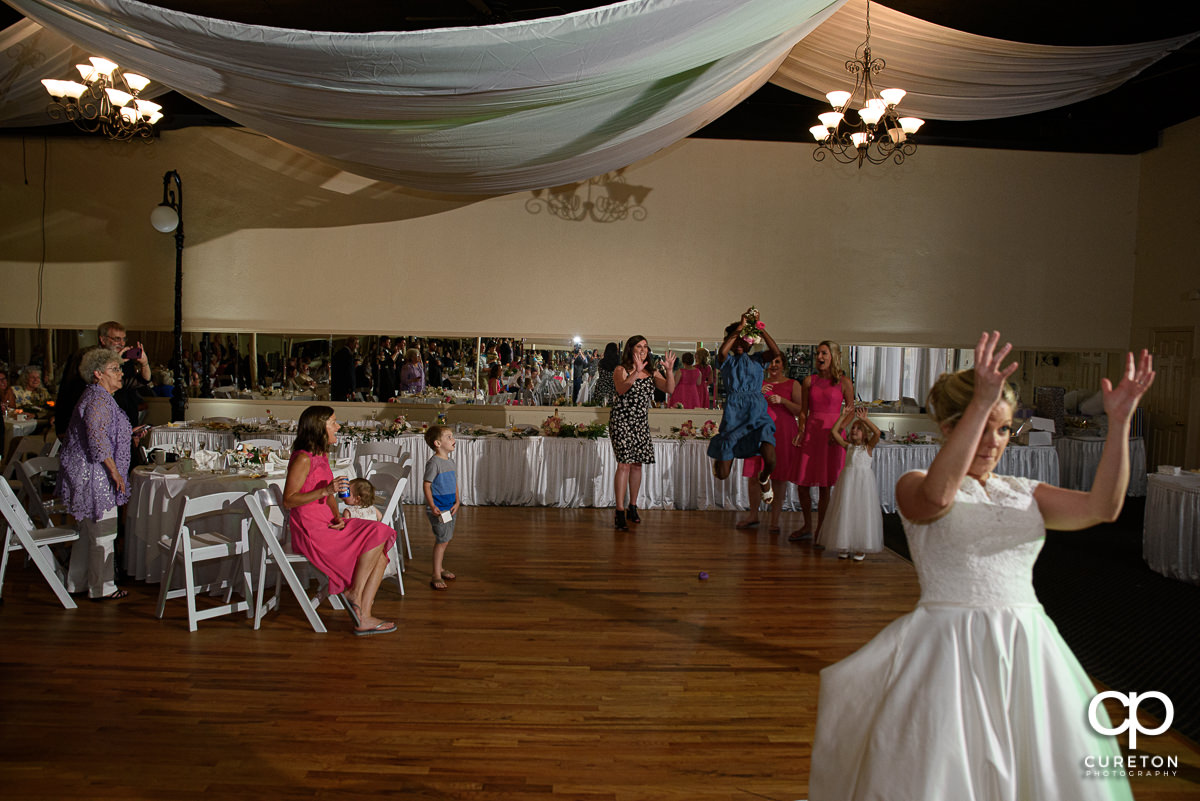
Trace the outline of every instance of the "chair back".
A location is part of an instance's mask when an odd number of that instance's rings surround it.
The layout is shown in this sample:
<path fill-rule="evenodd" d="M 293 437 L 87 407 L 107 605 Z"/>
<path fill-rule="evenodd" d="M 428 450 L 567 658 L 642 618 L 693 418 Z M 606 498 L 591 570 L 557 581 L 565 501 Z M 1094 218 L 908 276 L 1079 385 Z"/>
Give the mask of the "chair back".
<path fill-rule="evenodd" d="M 30 535 L 34 528 L 33 522 L 28 512 L 21 504 L 19 500 L 6 481 L 0 481 L 0 510 L 8 525 L 20 535 Z"/>
<path fill-rule="evenodd" d="M 19 476 L 26 499 L 26 507 L 40 527 L 49 528 L 53 526 L 50 513 L 42 494 L 42 477 L 48 473 L 56 473 L 60 468 L 59 458 L 55 456 L 39 456 L 27 460 L 19 464 Z M 49 505 L 53 506 L 55 502 L 51 501 Z"/>
<path fill-rule="evenodd" d="M 405 454 L 403 460 L 397 463 L 387 462 L 374 462 L 365 477 L 376 485 L 376 477 L 387 476 L 393 483 L 398 480 L 408 478 L 411 473 L 411 454 Z"/>
<path fill-rule="evenodd" d="M 374 482 L 379 497 L 384 497 L 386 501 L 382 506 L 382 513 L 381 522 L 395 529 L 399 529 L 397 517 L 403 513 L 401 505 L 408 478 L 404 476 L 398 476 L 389 471 L 377 473 Z"/>
<path fill-rule="evenodd" d="M 181 536 L 190 535 L 195 527 L 188 523 L 199 518 L 216 518 L 220 516 L 248 516 L 248 510 L 243 502 L 248 493 L 231 491 L 186 498 L 180 513 L 178 530 Z"/>
<path fill-rule="evenodd" d="M 400 444 L 395 442 L 364 442 L 357 445 L 354 450 L 354 459 L 356 475 L 366 478 L 373 464 L 391 462 L 400 458 Z"/>

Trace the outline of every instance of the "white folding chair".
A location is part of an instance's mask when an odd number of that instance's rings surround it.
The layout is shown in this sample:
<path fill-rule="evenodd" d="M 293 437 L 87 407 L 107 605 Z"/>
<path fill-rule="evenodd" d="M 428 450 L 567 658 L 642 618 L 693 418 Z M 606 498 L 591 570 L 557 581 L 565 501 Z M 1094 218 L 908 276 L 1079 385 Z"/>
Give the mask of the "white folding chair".
<path fill-rule="evenodd" d="M 164 559 L 156 616 L 161 619 L 168 599 L 182 597 L 187 599 L 188 623 L 190 631 L 196 632 L 198 621 L 235 612 L 246 612 L 249 618 L 254 614 L 251 602 L 253 594 L 249 560 L 249 511 L 244 501 L 246 494 L 241 492 L 226 492 L 197 497 L 186 498 L 170 543 L 160 543 L 167 553 Z M 202 585 L 197 584 L 194 569 L 196 565 L 215 560 L 238 560 L 245 600 L 233 602 L 234 578 L 223 578 Z M 226 589 L 224 604 L 204 609 L 197 609 L 196 594 L 217 589 Z M 183 569 L 184 587 L 172 590 L 170 586 L 177 565 Z M 227 533 L 232 526 L 237 530 L 234 534 Z"/>
<path fill-rule="evenodd" d="M 354 463 L 356 475 L 360 477 L 366 477 L 371 467 L 374 462 L 394 462 L 400 459 L 400 444 L 396 442 L 363 442 L 356 445 L 354 451 Z"/>
<path fill-rule="evenodd" d="M 376 485 L 377 493 L 382 494 L 384 498 L 390 501 L 391 497 L 386 490 L 381 490 L 375 481 L 376 477 L 388 476 L 392 479 L 387 485 L 396 487 L 391 494 L 399 496 L 396 502 L 395 513 L 397 517 L 396 526 L 388 518 L 383 521 L 396 528 L 398 535 L 402 532 L 407 559 L 412 560 L 412 553 L 406 519 L 401 505 L 403 501 L 403 493 L 411 476 L 411 463 L 412 457 L 410 453 L 404 453 L 399 463 L 377 462 L 373 464 L 366 478 Z"/>
<path fill-rule="evenodd" d="M 22 485 L 26 507 L 34 521 L 42 528 L 54 528 L 53 515 L 66 515 L 66 508 L 54 498 L 46 499 L 42 491 L 42 482 L 45 475 L 57 473 L 60 468 L 59 459 L 55 456 L 38 456 L 20 463 L 19 475 Z"/>
<path fill-rule="evenodd" d="M 238 444 L 248 448 L 269 448 L 274 451 L 281 451 L 286 449 L 281 441 L 267 438 L 240 440 Z"/>
<path fill-rule="evenodd" d="M 399 546 L 399 542 L 403 528 L 403 510 L 401 505 L 404 488 L 407 482 L 407 478 L 398 478 L 390 472 L 376 472 L 373 482 L 377 491 L 377 508 L 381 508 L 381 522 L 393 528 L 396 532 L 396 538 L 389 550 L 389 558 L 396 561 L 397 568 L 396 579 L 401 596 L 405 593 L 402 575 L 406 568 L 404 555 Z M 386 499 L 382 505 L 378 501 L 380 495 Z"/>
<path fill-rule="evenodd" d="M 311 598 L 306 587 L 295 572 L 294 565 L 311 565 L 306 558 L 292 550 L 286 523 L 286 511 L 280 524 L 270 521 L 270 509 L 282 510 L 281 490 L 275 485 L 246 496 L 246 504 L 253 520 L 252 541 L 256 571 L 254 618 L 253 628 L 258 631 L 264 614 L 281 605 L 281 585 L 285 581 L 316 633 L 326 633 L 327 629 L 317 612 L 322 598 L 322 592 Z M 359 620 L 342 593 L 327 596 L 335 609 L 348 611 L 356 627 Z M 274 593 L 270 599 L 266 598 L 266 576 L 268 567 L 275 567 L 277 571 Z"/>
<path fill-rule="evenodd" d="M 35 528 L 32 520 L 6 482 L 0 482 L 0 509 L 7 524 L 3 552 L 0 556 L 0 593 L 2 589 L 10 553 L 24 550 L 37 567 L 65 608 L 71 609 L 78 608 L 62 581 L 63 571 L 50 549 L 51 545 L 76 541 L 79 537 L 79 531 L 64 527 L 44 528 Z"/>

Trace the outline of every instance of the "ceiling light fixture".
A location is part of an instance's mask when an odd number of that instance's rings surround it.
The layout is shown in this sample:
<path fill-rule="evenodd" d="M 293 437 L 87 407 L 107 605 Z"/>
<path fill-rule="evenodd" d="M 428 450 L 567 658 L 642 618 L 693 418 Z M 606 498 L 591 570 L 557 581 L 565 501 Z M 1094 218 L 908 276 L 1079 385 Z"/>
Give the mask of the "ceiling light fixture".
<path fill-rule="evenodd" d="M 53 120 L 69 120 L 79 128 L 89 133 L 99 132 L 111 139 L 122 141 L 139 138 L 149 141 L 153 136 L 153 125 L 163 118 L 160 105 L 140 98 L 140 94 L 151 81 L 143 76 L 123 71 L 115 62 L 99 57 L 90 57 L 90 64 L 75 64 L 82 81 L 45 79 L 41 81 L 53 100 L 46 110 Z"/>
<path fill-rule="evenodd" d="M 882 58 L 873 58 L 870 43 L 870 0 L 866 6 L 866 40 L 855 50 L 855 58 L 846 62 L 846 70 L 855 78 L 852 91 L 834 91 L 825 95 L 834 109 L 819 115 L 820 124 L 809 129 L 818 145 L 812 154 L 815 160 L 822 161 L 829 155 L 842 164 L 856 163 L 860 169 L 865 160 L 878 165 L 891 158 L 898 165 L 917 150 L 912 137 L 925 121 L 914 117 L 900 117 L 895 109 L 906 93 L 903 89 L 891 88 L 877 92 L 873 84 L 886 66 Z M 846 120 L 847 111 L 853 114 L 857 122 Z"/>

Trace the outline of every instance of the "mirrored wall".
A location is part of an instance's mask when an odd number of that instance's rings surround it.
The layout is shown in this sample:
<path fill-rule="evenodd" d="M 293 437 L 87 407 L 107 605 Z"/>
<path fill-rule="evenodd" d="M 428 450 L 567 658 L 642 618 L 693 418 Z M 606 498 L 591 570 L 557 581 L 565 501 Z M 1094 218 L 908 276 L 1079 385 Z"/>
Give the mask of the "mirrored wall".
<path fill-rule="evenodd" d="M 276 396 L 325 399 L 344 393 L 353 400 L 374 401 L 418 392 L 428 394 L 442 390 L 469 397 L 507 395 L 506 400 L 521 401 L 523 388 L 534 390 L 533 398 L 542 402 L 578 402 L 580 386 L 594 381 L 609 342 L 568 336 L 540 341 L 517 337 L 411 337 L 403 334 L 347 336 L 276 333 L 185 332 L 186 393 L 193 397 Z M 846 345 L 841 348 L 842 368 L 854 381 L 859 402 L 885 404 L 889 410 L 912 412 L 921 409 L 930 386 L 942 372 L 971 366 L 973 351 L 953 348 Z M 1108 352 L 1048 351 L 1017 351 L 1020 369 L 1014 377 L 1024 403 L 1032 405 L 1036 386 L 1058 386 L 1069 392 L 1092 393 L 1121 361 Z M 57 388 L 63 364 L 75 350 L 97 345 L 96 330 L 0 329 L 0 358 L 14 383 L 25 365 L 43 366 L 49 388 Z M 173 360 L 174 338 L 170 331 L 128 330 L 126 341 L 144 346 L 152 368 L 153 382 L 166 387 L 175 383 L 169 367 Z M 652 363 L 671 349 L 677 356 L 676 369 L 712 368 L 719 341 L 651 340 Z M 815 343 L 782 343 L 786 377 L 800 381 L 814 372 Z M 713 377 L 709 403 L 721 403 L 720 379 Z M 660 395 L 657 402 L 666 405 L 670 400 Z M 690 354 L 690 366 L 681 356 Z"/>

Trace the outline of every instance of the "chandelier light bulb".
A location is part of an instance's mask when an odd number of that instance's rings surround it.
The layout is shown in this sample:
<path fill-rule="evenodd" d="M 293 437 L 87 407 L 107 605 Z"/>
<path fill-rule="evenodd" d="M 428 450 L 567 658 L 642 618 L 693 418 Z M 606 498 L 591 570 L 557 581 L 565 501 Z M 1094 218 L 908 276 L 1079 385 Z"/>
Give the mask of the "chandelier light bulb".
<path fill-rule="evenodd" d="M 134 93 L 139 93 L 150 83 L 150 79 L 134 73 L 125 72 L 123 75 L 126 82 Z"/>
<path fill-rule="evenodd" d="M 89 89 L 86 85 L 72 81 L 62 81 L 65 97 L 77 100 Z"/>
<path fill-rule="evenodd" d="M 83 81 L 88 82 L 92 77 L 96 70 L 89 64 L 76 64 L 75 67 Z"/>
<path fill-rule="evenodd" d="M 856 132 L 851 134 L 851 140 L 855 148 L 863 148 L 867 146 L 868 142 L 868 134 L 864 132 Z"/>
<path fill-rule="evenodd" d="M 829 129 L 823 125 L 818 125 L 809 128 L 809 132 L 812 134 L 815 140 L 820 141 L 824 140 L 829 134 Z"/>
<path fill-rule="evenodd" d="M 41 82 L 51 97 L 57 98 L 66 97 L 66 92 L 64 85 L 68 82 L 52 79 L 42 79 Z"/>
<path fill-rule="evenodd" d="M 913 117 L 903 117 L 898 120 L 904 132 L 909 135 L 913 134 L 924 124 L 924 120 Z"/>
<path fill-rule="evenodd" d="M 901 100 L 906 94 L 905 90 L 897 88 L 889 88 L 881 91 L 880 96 L 889 107 L 893 107 L 899 104 Z"/>
<path fill-rule="evenodd" d="M 819 115 L 819 120 L 824 127 L 830 129 L 836 129 L 839 124 L 842 120 L 844 115 L 840 112 L 825 112 Z"/>
<path fill-rule="evenodd" d="M 835 91 L 827 93 L 826 96 L 832 107 L 839 110 L 844 108 L 851 97 L 851 93 L 846 91 Z"/>
<path fill-rule="evenodd" d="M 112 72 L 119 67 L 116 63 L 101 57 L 91 57 L 89 60 L 95 69 L 95 71 L 111 81 Z"/>
<path fill-rule="evenodd" d="M 164 115 L 160 111 L 155 111 L 146 115 L 145 119 L 148 124 L 153 125 L 163 118 Z"/>
<path fill-rule="evenodd" d="M 139 118 L 139 112 L 134 106 L 124 106 L 119 109 L 120 115 L 130 124 L 136 124 Z"/>
<path fill-rule="evenodd" d="M 118 107 L 122 107 L 128 104 L 134 98 L 131 94 L 115 88 L 107 87 L 105 91 L 113 105 Z"/>
<path fill-rule="evenodd" d="M 886 111 L 883 101 L 877 98 L 872 98 L 864 108 L 859 111 L 859 115 L 865 124 L 872 126 L 876 124 Z"/>

